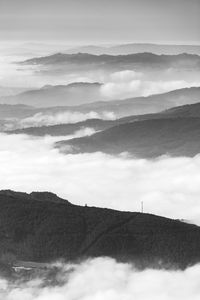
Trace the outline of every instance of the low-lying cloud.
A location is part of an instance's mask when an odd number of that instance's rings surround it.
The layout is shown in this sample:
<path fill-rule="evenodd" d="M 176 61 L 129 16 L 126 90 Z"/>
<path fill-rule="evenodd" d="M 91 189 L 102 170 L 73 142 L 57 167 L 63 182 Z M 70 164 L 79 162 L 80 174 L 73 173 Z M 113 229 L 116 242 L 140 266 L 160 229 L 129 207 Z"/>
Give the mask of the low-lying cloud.
<path fill-rule="evenodd" d="M 11 130 L 26 128 L 31 127 L 36 127 L 47 126 L 63 124 L 71 124 L 88 120 L 89 119 L 115 120 L 116 118 L 115 114 L 112 112 L 107 111 L 100 113 L 94 112 L 92 111 L 87 113 L 75 112 L 66 111 L 64 112 L 56 113 L 52 114 L 44 113 L 40 112 L 35 114 L 32 116 L 22 119 L 7 119 L 4 125 L 1 126 L 4 131 Z"/>
<path fill-rule="evenodd" d="M 66 111 L 67 112 L 52 114 L 45 114 L 40 112 L 30 117 L 21 120 L 20 123 L 21 127 L 26 128 L 24 127 L 40 126 L 44 126 L 60 124 L 66 124 L 75 123 L 87 120 L 88 119 L 98 119 L 111 120 L 115 120 L 116 116 L 112 112 L 108 112 L 98 113 L 92 111 L 87 113 L 74 112 Z"/>
<path fill-rule="evenodd" d="M 115 82 L 120 82 L 118 83 L 125 82 L 129 82 L 137 79 L 142 78 L 143 74 L 141 72 L 137 72 L 132 70 L 125 70 L 123 71 L 122 71 L 111 73 L 109 77 L 108 76 L 108 81 Z"/>
<path fill-rule="evenodd" d="M 190 82 L 183 80 L 158 80 L 154 81 L 145 79 L 143 78 L 143 74 L 133 71 L 125 70 L 126 71 L 116 72 L 110 75 L 110 79 L 101 86 L 101 94 L 109 100 L 116 99 L 121 99 L 133 97 L 144 96 L 150 96 L 148 95 L 163 93 L 178 89 L 185 88 L 193 86 L 199 86 L 200 82 Z"/>
<path fill-rule="evenodd" d="M 174 218 L 185 219 L 200 225 L 200 205 L 199 201 L 200 189 L 200 154 L 193 158 L 182 157 L 178 158 L 163 157 L 155 160 L 137 159 L 131 159 L 125 156 L 114 157 L 102 153 L 70 155 L 65 155 L 61 153 L 53 147 L 53 143 L 64 138 L 62 137 L 57 137 L 31 138 L 25 135 L 10 135 L 0 134 L 0 189 L 10 189 L 21 191 L 30 192 L 34 190 L 39 191 L 51 191 L 68 200 L 75 204 L 94 206 L 107 207 L 123 210 L 139 211 L 142 200 L 144 203 L 144 211 L 150 213 L 161 215 Z M 93 132 L 79 132 L 79 136 L 93 133 Z M 66 135 L 65 139 L 77 137 L 76 135 L 70 137 Z"/>
<path fill-rule="evenodd" d="M 136 270 L 132 264 L 118 263 L 113 259 L 100 257 L 95 259 L 89 260 L 77 265 L 64 265 L 60 279 L 63 283 L 62 285 L 52 286 L 44 286 L 41 279 L 33 280 L 22 284 L 12 285 L 4 279 L 0 279 L 1 290 L 0 295 L 1 299 L 8 300 L 62 300 L 66 299 L 71 300 L 77 299 L 82 300 L 130 300 L 134 299 L 141 300 L 186 300 L 190 299 L 195 300 L 199 300 L 200 290 L 200 266 L 198 265 L 191 267 L 184 271 L 175 271 L 155 270 L 149 269 L 142 271 Z"/>

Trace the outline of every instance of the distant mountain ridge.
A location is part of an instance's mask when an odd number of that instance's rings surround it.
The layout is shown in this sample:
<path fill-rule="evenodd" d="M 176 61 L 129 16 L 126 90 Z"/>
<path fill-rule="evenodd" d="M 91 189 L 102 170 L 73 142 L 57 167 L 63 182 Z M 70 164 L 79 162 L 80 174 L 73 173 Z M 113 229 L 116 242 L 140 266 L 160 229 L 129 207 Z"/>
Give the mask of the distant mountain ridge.
<path fill-rule="evenodd" d="M 200 153 L 200 118 L 191 117 L 185 118 L 176 118 L 152 119 L 141 121 L 128 123 L 115 126 L 87 137 L 77 138 L 65 141 L 57 142 L 56 145 L 63 153 L 90 153 L 99 151 L 110 154 L 119 154 L 125 152 L 139 158 L 155 158 L 163 155 L 167 155 L 175 157 L 182 156 L 187 156 L 192 157 L 199 153 Z"/>
<path fill-rule="evenodd" d="M 24 104 L 0 104 L 0 118 L 23 118 L 28 116 L 33 113 L 35 108 Z"/>
<path fill-rule="evenodd" d="M 104 102 L 103 101 L 99 102 L 95 102 L 90 104 L 85 104 L 77 108 L 79 112 L 80 109 L 81 112 L 88 111 L 89 109 L 99 113 L 103 111 L 112 111 L 118 117 L 123 117 L 132 115 L 136 115 L 161 112 L 161 111 L 177 106 L 196 103 L 200 101 L 200 87 L 192 87 L 190 88 L 185 88 L 176 90 L 161 94 L 157 94 L 144 97 L 138 97 L 120 100 L 116 100 Z"/>
<path fill-rule="evenodd" d="M 26 88 L 14 87 L 10 87 L 0 86 L 0 97 L 10 96 L 11 95 L 15 95 L 21 93 L 26 90 L 28 89 Z"/>
<path fill-rule="evenodd" d="M 16 96 L 0 98 L 0 103 L 8 104 L 22 104 L 26 105 L 26 112 L 23 116 L 32 115 L 39 112 L 46 113 L 64 112 L 65 111 L 87 113 L 92 111 L 98 113 L 109 112 L 113 112 L 117 118 L 133 115 L 138 115 L 142 114 L 155 113 L 177 106 L 196 103 L 200 101 L 200 87 L 184 88 L 161 94 L 150 95 L 152 96 L 130 98 L 121 100 L 101 101 L 97 101 L 99 98 L 99 90 L 101 85 L 97 83 L 76 83 L 69 86 L 59 86 L 54 88 L 54 86 L 47 87 L 37 90 L 30 91 Z M 4 109 L 6 118 L 8 113 L 9 107 L 3 106 L 0 104 L 0 108 Z M 28 106 L 34 106 L 38 106 L 34 111 L 31 107 L 28 115 Z M 90 103 L 79 104 L 84 100 L 90 101 Z M 3 116 L 0 109 L 0 118 L 4 117 Z M 69 99 L 69 98 L 71 93 L 74 97 Z M 74 99 L 78 94 L 79 98 Z M 78 87 L 78 91 L 76 93 L 76 87 Z M 14 111 L 10 105 L 10 110 Z M 97 93 L 98 97 L 94 98 Z M 88 94 L 90 98 L 86 98 Z M 58 102 L 54 102 L 56 98 Z M 5 108 L 8 110 L 6 114 Z M 45 95 L 46 99 L 43 99 Z"/>
<path fill-rule="evenodd" d="M 40 107 L 71 105 L 79 105 L 85 103 L 89 103 L 94 101 L 101 100 L 101 95 L 100 90 L 101 84 L 96 82 L 92 83 L 86 82 L 76 82 L 66 85 L 57 85 L 53 86 L 51 85 L 47 85 L 39 89 L 30 90 L 14 96 L 2 97 L 0 99 L 0 103 L 9 104 L 22 104 L 36 106 Z"/>
<path fill-rule="evenodd" d="M 26 105 L 16 104 L 17 105 L 0 104 L 0 131 L 10 131 L 10 133 L 25 133 L 35 135 L 43 135 L 47 134 L 54 135 L 59 135 L 74 134 L 75 131 L 88 127 L 97 130 L 104 130 L 110 127 L 128 122 L 139 121 L 151 119 L 179 117 L 187 117 L 187 114 L 193 117 L 198 117 L 198 111 L 200 95 L 200 88 L 196 87 L 177 90 L 163 94 L 121 100 L 105 101 L 96 102 L 82 105 L 72 106 L 38 107 L 38 108 Z M 52 119 L 58 115 L 66 114 L 65 113 L 69 115 L 79 113 L 83 116 L 88 114 L 88 120 L 78 122 L 78 119 L 71 124 L 68 123 L 67 118 L 62 120 L 61 124 L 52 124 L 38 123 L 37 116 L 40 116 L 48 119 L 48 115 Z M 25 118 L 32 118 L 31 123 L 24 123 Z M 36 116 L 35 125 L 34 123 L 34 119 Z M 183 104 L 183 108 L 179 106 Z"/>
<path fill-rule="evenodd" d="M 97 131 L 101 131 L 122 124 L 130 123 L 134 122 L 150 120 L 159 119 L 188 118 L 200 118 L 200 102 L 194 104 L 179 106 L 166 110 L 162 111 L 158 113 L 150 114 L 138 115 L 134 116 L 134 115 L 113 120 L 91 119 L 85 121 L 79 122 L 72 124 L 61 124 L 49 126 L 31 127 L 14 130 L 7 131 L 7 133 L 16 134 L 26 134 L 38 136 L 42 136 L 46 135 L 57 136 L 71 135 L 80 130 L 86 128 L 91 128 Z"/>
<path fill-rule="evenodd" d="M 69 49 L 63 52 L 70 54 L 82 52 L 83 53 L 87 53 L 97 55 L 107 54 L 110 55 L 121 55 L 148 52 L 159 55 L 161 54 L 170 55 L 175 55 L 183 53 L 194 54 L 200 55 L 200 45 L 174 45 L 162 44 L 142 43 L 131 43 L 127 44 L 123 44 L 108 46 L 101 45 L 97 46 L 92 45 L 88 45 L 72 48 Z"/>
<path fill-rule="evenodd" d="M 91 67 L 92 69 L 101 67 L 111 69 L 116 67 L 116 66 L 120 69 L 130 69 L 133 64 L 136 69 L 140 66 L 151 67 L 152 65 L 156 68 L 167 68 L 171 67 L 176 68 L 183 68 L 200 69 L 200 56 L 194 54 L 190 54 L 184 53 L 176 55 L 157 55 L 152 53 L 144 52 L 145 53 L 140 53 L 124 55 L 105 55 L 107 54 L 100 55 L 96 55 L 85 53 L 66 54 L 64 53 L 56 53 L 52 55 L 42 57 L 38 57 L 26 60 L 20 63 L 24 65 L 58 65 L 63 64 L 83 66 Z"/>

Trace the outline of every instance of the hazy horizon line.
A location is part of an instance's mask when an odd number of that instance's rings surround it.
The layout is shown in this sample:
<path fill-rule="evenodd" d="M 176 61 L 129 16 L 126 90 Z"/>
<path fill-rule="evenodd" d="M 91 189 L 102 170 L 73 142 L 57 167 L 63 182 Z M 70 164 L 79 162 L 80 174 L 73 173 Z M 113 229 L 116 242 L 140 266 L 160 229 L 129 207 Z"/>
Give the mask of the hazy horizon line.
<path fill-rule="evenodd" d="M 170 41 L 169 42 L 163 41 L 129 41 L 131 40 L 123 41 L 102 42 L 92 41 L 81 42 L 75 41 L 67 41 L 62 39 L 56 40 L 58 39 L 50 39 L 46 40 L 34 39 L 27 40 L 27 39 L 23 40 L 19 39 L 20 40 L 6 39 L 1 39 L 1 43 L 16 44 L 28 44 L 30 43 L 47 45 L 56 43 L 61 45 L 72 46 L 76 45 L 77 46 L 105 46 L 109 47 L 123 45 L 144 45 L 173 46 L 200 46 L 200 42 L 196 41 L 187 42 L 187 41 L 174 42 Z"/>

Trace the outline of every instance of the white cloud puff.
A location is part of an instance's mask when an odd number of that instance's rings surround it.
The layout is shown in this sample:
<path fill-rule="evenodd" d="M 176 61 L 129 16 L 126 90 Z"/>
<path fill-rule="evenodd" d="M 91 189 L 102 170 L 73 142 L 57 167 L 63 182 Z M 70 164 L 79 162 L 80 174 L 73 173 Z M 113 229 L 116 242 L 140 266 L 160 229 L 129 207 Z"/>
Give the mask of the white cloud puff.
<path fill-rule="evenodd" d="M 105 111 L 101 113 L 93 112 L 93 111 L 86 113 L 75 112 L 65 111 L 66 112 L 52 113 L 44 113 L 40 112 L 35 114 L 32 116 L 25 118 L 21 119 L 11 118 L 6 119 L 6 121 L 2 126 L 2 130 L 7 131 L 31 127 L 36 127 L 47 126 L 63 124 L 71 124 L 84 121 L 91 119 L 113 120 L 117 119 L 116 118 L 115 114 L 113 112 Z"/>
<path fill-rule="evenodd" d="M 145 74 L 131 70 L 123 70 L 125 71 L 116 72 L 112 73 L 108 76 L 104 78 L 104 83 L 101 87 L 101 91 L 102 95 L 108 100 L 117 99 L 123 99 L 132 97 L 147 96 L 154 94 L 164 93 L 170 91 L 183 88 L 194 86 L 200 86 L 200 81 L 189 80 L 179 79 L 181 80 L 167 78 L 167 79 L 160 75 L 160 79 L 156 78 L 155 80 L 149 79 Z"/>
<path fill-rule="evenodd" d="M 87 120 L 88 119 L 97 119 L 112 120 L 116 119 L 114 113 L 110 112 L 106 112 L 106 111 L 100 114 L 92 111 L 87 113 L 65 111 L 65 112 L 53 114 L 45 114 L 40 112 L 30 117 L 22 119 L 19 123 L 19 127 L 25 128 L 27 127 L 55 125 L 58 124 L 64 124 L 75 123 Z"/>
<path fill-rule="evenodd" d="M 127 77 L 124 81 L 116 79 L 112 81 L 108 82 L 101 86 L 101 94 L 109 100 L 116 99 L 121 99 L 134 97 L 145 96 L 150 96 L 148 95 L 163 93 L 178 89 L 190 87 L 195 86 L 199 86 L 200 84 L 200 83 L 196 82 L 187 82 L 183 80 L 179 80 L 157 81 L 150 81 L 139 79 L 127 80 Z"/>
<path fill-rule="evenodd" d="M 122 71 L 111 73 L 109 77 L 110 77 L 110 81 L 113 82 L 129 82 L 137 79 L 142 77 L 143 75 L 142 73 L 131 70 L 125 70 L 123 71 Z"/>

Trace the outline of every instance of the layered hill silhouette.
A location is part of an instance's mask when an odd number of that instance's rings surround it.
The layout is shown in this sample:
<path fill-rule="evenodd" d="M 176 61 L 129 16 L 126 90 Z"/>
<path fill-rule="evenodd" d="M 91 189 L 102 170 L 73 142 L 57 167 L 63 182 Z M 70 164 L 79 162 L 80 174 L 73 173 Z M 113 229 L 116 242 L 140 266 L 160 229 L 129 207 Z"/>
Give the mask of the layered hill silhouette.
<path fill-rule="evenodd" d="M 62 98 L 61 102 L 62 102 L 64 106 L 59 106 L 58 100 L 55 104 L 55 93 L 59 94 L 61 88 L 62 93 L 67 93 L 68 88 L 73 90 L 73 85 L 60 87 L 47 87 L 43 89 L 31 91 L 15 96 L 4 98 L 0 98 L 0 102 L 5 102 L 5 104 L 0 104 L 0 118 L 24 118 L 32 116 L 38 113 L 53 115 L 58 113 L 69 112 L 76 112 L 85 113 L 94 112 L 98 114 L 103 114 L 106 112 L 112 112 L 118 118 L 134 115 L 139 115 L 157 113 L 167 109 L 182 105 L 191 104 L 196 103 L 200 101 L 200 87 L 194 87 L 176 90 L 166 93 L 153 95 L 146 97 L 139 97 L 120 100 L 104 101 L 96 101 L 96 102 L 79 105 L 67 105 L 67 100 L 72 101 L 72 98 Z M 89 84 L 89 89 L 98 91 L 99 85 L 97 84 Z M 42 107 L 52 102 L 50 101 L 54 101 L 52 107 Z M 40 100 L 39 105 L 41 107 L 34 107 L 38 102 Z M 75 85 L 75 91 L 79 86 L 79 84 Z M 16 105 L 12 105 L 8 103 L 19 103 Z M 88 84 L 83 84 L 87 88 Z M 85 96 L 84 92 L 81 97 Z M 47 96 L 43 98 L 46 93 Z M 74 98 L 76 93 L 74 92 Z M 77 98 L 77 101 L 81 100 Z M 97 98 L 93 99 L 97 100 Z"/>
<path fill-rule="evenodd" d="M 166 117 L 168 116 L 175 117 L 200 117 L 200 101 L 199 103 L 191 104 L 184 105 L 172 108 L 163 112 L 162 115 Z"/>
<path fill-rule="evenodd" d="M 48 126 L 31 127 L 7 131 L 7 133 L 21 134 L 25 134 L 37 136 L 42 136 L 46 135 L 57 136 L 71 135 L 80 130 L 86 128 L 92 128 L 96 131 L 101 131 L 122 124 L 130 123 L 134 122 L 152 120 L 159 119 L 184 118 L 200 118 L 200 103 L 196 103 L 194 104 L 179 106 L 163 111 L 159 113 L 139 115 L 126 117 L 113 120 L 91 119 L 84 121 L 71 124 L 60 124 L 56 125 Z"/>
<path fill-rule="evenodd" d="M 131 261 L 142 268 L 149 266 L 159 267 L 184 268 L 200 261 L 200 227 L 179 221 L 144 213 L 132 212 L 125 212 L 102 208 L 74 205 L 67 201 L 60 198 L 54 194 L 46 192 L 36 192 L 29 194 L 10 191 L 0 191 L 0 232 L 1 240 L 0 255 L 1 263 L 13 264 L 17 261 L 49 262 L 61 258 L 71 261 L 101 256 L 109 256 L 124 261 Z"/>
<path fill-rule="evenodd" d="M 14 95 L 24 92 L 24 91 L 28 89 L 25 88 L 11 87 L 8 87 L 0 86 L 0 97 Z"/>
<path fill-rule="evenodd" d="M 90 153 L 99 151 L 110 154 L 118 154 L 126 152 L 140 158 L 155 158 L 163 155 L 176 156 L 187 156 L 192 157 L 199 153 L 200 145 L 200 118 L 191 117 L 183 118 L 175 118 L 153 119 L 128 123 L 119 125 L 86 137 L 78 138 L 65 141 L 57 142 L 56 145 L 63 153 Z"/>
<path fill-rule="evenodd" d="M 49 85 L 45 86 L 40 89 L 30 90 L 19 94 L 14 96 L 2 97 L 0 99 L 0 103 L 9 104 L 22 104 L 39 107 L 57 106 L 70 105 L 78 105 L 86 103 L 95 102 L 93 101 L 101 100 L 101 95 L 100 90 L 101 84 L 97 83 L 92 83 L 79 82 L 66 85 L 61 85 L 53 86 Z"/>
<path fill-rule="evenodd" d="M 200 101 L 200 87 L 192 87 L 190 88 L 184 88 L 161 94 L 158 94 L 145 97 L 138 97 L 121 100 L 106 101 L 96 102 L 90 104 L 86 104 L 75 108 L 77 111 L 84 112 L 93 111 L 99 113 L 106 111 L 110 111 L 114 113 L 118 118 L 133 115 L 139 115 L 160 112 L 167 109 L 177 106 L 196 103 Z"/>
<path fill-rule="evenodd" d="M 76 132 L 82 129 L 88 128 L 92 128 L 96 131 L 108 129 L 116 124 L 124 123 L 122 118 L 118 120 L 120 121 L 116 121 L 97 119 L 88 119 L 88 120 L 80 122 L 69 124 L 61 124 L 49 126 L 47 126 L 31 127 L 13 130 L 6 131 L 6 133 L 11 134 L 26 134 L 36 136 L 43 136 L 47 135 L 54 136 L 59 136 L 72 135 Z"/>
<path fill-rule="evenodd" d="M 37 65 L 61 65 L 65 64 L 73 67 L 73 65 L 82 66 L 82 67 L 86 66 L 91 69 L 101 68 L 106 69 L 115 69 L 115 68 L 123 70 L 129 69 L 133 67 L 136 69 L 145 67 L 146 68 L 154 66 L 154 68 L 167 68 L 194 69 L 200 69 L 200 56 L 194 54 L 190 54 L 184 53 L 176 55 L 158 55 L 151 53 L 145 52 L 143 53 L 139 53 L 124 55 L 96 55 L 85 53 L 78 53 L 72 54 L 58 53 L 48 56 L 36 58 L 28 59 L 20 64 Z"/>
<path fill-rule="evenodd" d="M 35 108 L 24 104 L 0 104 L 0 119 L 18 118 L 23 118 L 28 117 L 36 113 L 36 112 Z"/>
<path fill-rule="evenodd" d="M 96 46 L 90 45 L 79 47 L 71 48 L 65 51 L 65 53 L 71 54 L 76 53 L 87 53 L 97 55 L 107 54 L 110 55 L 124 55 L 136 53 L 141 53 L 148 52 L 153 53 L 158 55 L 162 54 L 169 55 L 175 55 L 183 53 L 194 54 L 200 55 L 200 46 L 196 45 L 166 45 L 168 44 L 163 45 L 155 44 L 131 43 L 129 44 L 125 44 L 110 46 Z"/>

